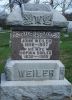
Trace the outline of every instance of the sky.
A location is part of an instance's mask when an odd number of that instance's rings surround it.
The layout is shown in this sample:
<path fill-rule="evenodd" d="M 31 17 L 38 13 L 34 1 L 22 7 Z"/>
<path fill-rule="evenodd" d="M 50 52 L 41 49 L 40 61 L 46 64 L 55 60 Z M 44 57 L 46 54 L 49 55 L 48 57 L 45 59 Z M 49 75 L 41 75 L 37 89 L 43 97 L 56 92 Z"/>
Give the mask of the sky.
<path fill-rule="evenodd" d="M 8 3 L 10 1 L 6 0 L 0 0 L 0 5 L 4 5 Z"/>
<path fill-rule="evenodd" d="M 2 5 L 8 3 L 10 1 L 8 0 L 0 0 L 0 4 Z M 40 2 L 49 1 L 47 0 L 40 0 Z M 35 0 L 30 0 L 31 3 L 35 2 L 33 1 Z"/>
<path fill-rule="evenodd" d="M 8 0 L 0 0 L 0 6 L 4 5 L 8 3 L 10 1 Z M 68 12 L 72 12 L 72 7 L 71 7 L 66 11 Z M 58 6 L 57 9 L 59 11 L 61 11 L 62 10 L 60 6 Z M 51 1 L 49 0 L 40 0 L 41 3 L 45 1 Z M 30 0 L 30 3 L 33 3 L 34 1 L 35 0 Z M 64 0 L 55 0 L 53 1 L 57 1 L 60 2 Z M 0 11 L 3 10 L 3 9 L 4 8 L 0 7 Z M 70 0 L 67 0 L 67 4 L 66 2 L 67 5 Z"/>
<path fill-rule="evenodd" d="M 9 2 L 9 0 L 0 0 L 0 4 L 3 4 Z M 51 0 L 40 0 L 40 2 L 49 1 Z M 64 0 L 55 0 L 53 1 L 57 1 L 60 2 Z M 30 0 L 31 3 L 35 1 L 34 0 Z M 66 0 L 68 2 L 71 0 Z"/>

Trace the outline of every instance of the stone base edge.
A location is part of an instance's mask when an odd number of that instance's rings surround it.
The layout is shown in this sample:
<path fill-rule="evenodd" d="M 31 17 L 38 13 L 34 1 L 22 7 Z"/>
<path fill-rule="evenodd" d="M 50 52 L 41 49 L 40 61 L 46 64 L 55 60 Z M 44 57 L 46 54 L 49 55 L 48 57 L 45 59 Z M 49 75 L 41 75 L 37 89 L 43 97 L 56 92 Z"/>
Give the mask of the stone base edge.
<path fill-rule="evenodd" d="M 66 79 L 62 80 L 48 80 L 44 81 L 46 80 L 42 81 L 7 81 L 6 82 L 5 77 L 4 75 L 1 79 L 1 89 L 0 87 L 1 95 L 0 93 L 1 100 L 71 100 L 71 85 Z"/>

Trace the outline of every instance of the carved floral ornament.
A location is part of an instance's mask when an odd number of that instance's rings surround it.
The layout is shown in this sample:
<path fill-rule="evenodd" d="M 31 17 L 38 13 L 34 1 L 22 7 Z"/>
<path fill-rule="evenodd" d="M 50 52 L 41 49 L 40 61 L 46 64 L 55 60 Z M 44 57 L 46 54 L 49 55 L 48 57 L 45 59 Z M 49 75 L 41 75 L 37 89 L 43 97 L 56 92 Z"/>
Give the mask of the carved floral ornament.
<path fill-rule="evenodd" d="M 52 25 L 52 21 L 53 17 L 51 14 L 47 15 L 39 16 L 40 15 L 36 16 L 38 15 L 32 15 L 31 13 L 25 14 L 27 13 L 24 13 L 23 18 L 23 23 L 26 25 L 34 24 L 41 25 L 41 24 L 46 25 Z"/>

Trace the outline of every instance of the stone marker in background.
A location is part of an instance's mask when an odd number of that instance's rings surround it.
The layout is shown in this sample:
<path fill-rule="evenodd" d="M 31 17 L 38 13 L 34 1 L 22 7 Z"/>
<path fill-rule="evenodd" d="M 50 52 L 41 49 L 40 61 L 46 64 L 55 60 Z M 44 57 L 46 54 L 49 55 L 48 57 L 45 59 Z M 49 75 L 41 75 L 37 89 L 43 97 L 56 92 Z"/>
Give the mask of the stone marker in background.
<path fill-rule="evenodd" d="M 4 31 L 3 30 L 1 26 L 0 28 L 0 32 Z"/>
<path fill-rule="evenodd" d="M 20 10 L 17 5 L 15 9 L 12 12 L 7 19 L 7 24 L 11 26 L 12 26 L 12 32 L 10 36 L 11 42 L 12 52 L 11 59 L 8 60 L 5 67 L 5 74 L 2 74 L 1 83 L 1 100 L 70 100 L 71 94 L 71 84 L 65 79 L 64 78 L 64 73 L 65 69 L 63 64 L 59 61 L 59 45 L 60 33 L 61 29 L 67 26 L 67 22 L 65 18 L 60 14 L 54 11 L 53 10 L 50 6 L 51 5 L 41 4 L 25 4 L 24 7 L 23 12 L 24 10 L 23 15 L 22 17 L 21 14 Z M 55 18 L 58 17 L 57 19 Z"/>
<path fill-rule="evenodd" d="M 68 32 L 72 32 L 72 21 L 69 21 L 68 30 Z"/>

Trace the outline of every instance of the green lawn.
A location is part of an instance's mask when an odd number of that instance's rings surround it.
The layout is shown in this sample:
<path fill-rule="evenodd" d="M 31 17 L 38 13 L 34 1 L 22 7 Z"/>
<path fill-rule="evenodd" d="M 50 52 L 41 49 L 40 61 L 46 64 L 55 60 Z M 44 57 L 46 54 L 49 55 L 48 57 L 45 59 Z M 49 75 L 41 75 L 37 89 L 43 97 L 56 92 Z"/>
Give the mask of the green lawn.
<path fill-rule="evenodd" d="M 65 75 L 69 81 L 71 81 L 72 84 L 72 33 L 69 33 L 69 37 L 67 38 L 64 37 L 64 34 L 62 34 L 61 39 L 62 40 L 60 54 L 60 58 L 62 62 L 63 62 L 65 66 L 65 71 L 66 69 L 65 74 Z"/>
<path fill-rule="evenodd" d="M 0 73 L 4 71 L 4 66 L 8 57 L 10 56 L 10 52 L 9 43 L 10 32 L 0 32 Z"/>
<path fill-rule="evenodd" d="M 61 38 L 62 44 L 61 42 L 60 51 L 60 58 L 63 63 L 64 63 L 66 70 L 66 76 L 68 80 L 72 83 L 72 33 L 69 33 L 69 37 L 67 38 L 65 38 L 63 33 L 62 32 Z M 4 66 L 6 62 L 7 58 L 9 58 L 10 54 L 9 42 L 10 32 L 4 31 L 6 32 L 0 32 L 0 72 L 1 74 L 4 70 Z"/>

